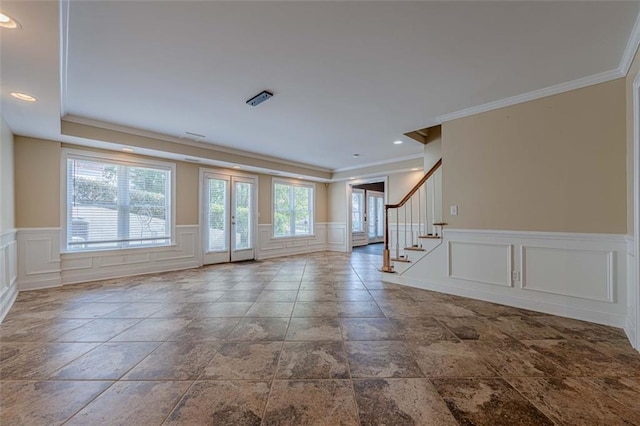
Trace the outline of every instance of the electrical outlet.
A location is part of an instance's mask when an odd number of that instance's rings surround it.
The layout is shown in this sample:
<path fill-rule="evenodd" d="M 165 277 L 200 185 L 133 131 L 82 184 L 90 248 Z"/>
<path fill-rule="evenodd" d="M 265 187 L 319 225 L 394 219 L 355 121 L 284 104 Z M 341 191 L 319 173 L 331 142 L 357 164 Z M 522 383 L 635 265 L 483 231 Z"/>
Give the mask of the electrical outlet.
<path fill-rule="evenodd" d="M 458 206 L 456 205 L 451 205 L 450 208 L 450 215 L 453 216 L 457 216 L 458 212 Z"/>
<path fill-rule="evenodd" d="M 512 281 L 515 282 L 519 282 L 520 280 L 520 272 L 518 271 L 512 271 Z"/>

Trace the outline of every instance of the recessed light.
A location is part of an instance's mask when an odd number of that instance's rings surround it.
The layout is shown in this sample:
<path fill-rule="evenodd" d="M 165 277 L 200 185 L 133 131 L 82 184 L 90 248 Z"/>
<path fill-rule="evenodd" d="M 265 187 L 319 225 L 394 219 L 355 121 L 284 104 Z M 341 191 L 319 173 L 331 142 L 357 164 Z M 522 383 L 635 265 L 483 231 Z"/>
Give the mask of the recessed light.
<path fill-rule="evenodd" d="M 303 179 L 303 177 L 301 176 L 297 176 L 296 179 Z"/>
<path fill-rule="evenodd" d="M 121 151 L 128 152 L 134 152 L 134 149 L 129 147 L 125 147 L 121 149 L 123 150 Z"/>
<path fill-rule="evenodd" d="M 355 177 L 349 177 L 350 181 L 351 180 L 355 179 Z"/>
<path fill-rule="evenodd" d="M 356 153 L 354 154 L 353 155 L 354 159 L 355 158 L 360 156 L 360 154 Z"/>
<path fill-rule="evenodd" d="M 416 171 L 420 170 L 420 169 L 416 167 L 417 168 L 412 168 L 411 171 Z"/>
<path fill-rule="evenodd" d="M 403 144 L 403 141 L 401 140 L 397 140 L 393 142 L 396 146 L 397 145 Z"/>
<path fill-rule="evenodd" d="M 4 28 L 11 29 L 21 28 L 20 24 L 14 19 L 11 17 L 3 13 L 0 13 L 0 27 Z"/>
<path fill-rule="evenodd" d="M 239 169 L 242 168 L 238 165 L 236 165 L 231 168 L 235 169 Z"/>
<path fill-rule="evenodd" d="M 20 100 L 28 102 L 36 102 L 37 98 L 27 94 L 19 92 L 11 92 L 11 96 Z"/>

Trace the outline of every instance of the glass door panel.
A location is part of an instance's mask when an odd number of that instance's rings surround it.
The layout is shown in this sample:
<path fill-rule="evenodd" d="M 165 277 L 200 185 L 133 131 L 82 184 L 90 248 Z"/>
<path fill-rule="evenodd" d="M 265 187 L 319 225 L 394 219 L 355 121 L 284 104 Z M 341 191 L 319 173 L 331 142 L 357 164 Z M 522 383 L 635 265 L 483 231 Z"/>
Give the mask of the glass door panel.
<path fill-rule="evenodd" d="M 368 244 L 366 214 L 365 197 L 365 193 L 364 189 L 352 188 L 351 210 L 352 238 L 352 247 L 362 246 Z"/>
<path fill-rule="evenodd" d="M 377 198 L 376 221 L 376 234 L 375 238 L 379 240 L 384 239 L 384 196 L 382 195 Z"/>
<path fill-rule="evenodd" d="M 209 178 L 207 180 L 209 189 L 208 194 L 208 216 L 207 214 L 208 224 L 207 230 L 208 234 L 208 251 L 226 251 L 228 247 L 227 240 L 227 226 L 228 220 L 227 216 L 228 190 L 228 181 L 223 179 Z"/>
<path fill-rule="evenodd" d="M 383 239 L 384 225 L 384 193 L 369 191 L 368 194 L 367 206 L 368 226 L 368 231 L 369 243 L 378 242 Z"/>
<path fill-rule="evenodd" d="M 203 264 L 210 264 L 255 259 L 254 245 L 255 213 L 256 206 L 255 197 L 255 178 L 239 176 L 234 176 L 205 172 L 204 175 L 202 192 L 204 232 L 203 257 Z"/>
<path fill-rule="evenodd" d="M 232 246 L 231 261 L 248 260 L 254 258 L 254 240 L 253 236 L 254 224 L 255 186 L 253 178 L 236 177 L 232 177 L 233 183 L 233 208 L 231 224 L 232 228 Z"/>

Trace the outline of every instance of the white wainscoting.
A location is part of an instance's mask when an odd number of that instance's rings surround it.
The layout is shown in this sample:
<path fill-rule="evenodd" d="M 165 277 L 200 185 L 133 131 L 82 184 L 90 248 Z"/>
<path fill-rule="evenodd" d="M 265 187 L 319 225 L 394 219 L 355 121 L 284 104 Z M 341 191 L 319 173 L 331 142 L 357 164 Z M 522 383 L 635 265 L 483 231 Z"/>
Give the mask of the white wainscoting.
<path fill-rule="evenodd" d="M 195 268 L 200 266 L 199 226 L 195 225 L 176 226 L 175 245 L 167 247 L 160 247 L 104 251 L 100 252 L 68 253 L 62 254 L 62 284 L 68 284 L 128 276 Z"/>
<path fill-rule="evenodd" d="M 15 301 L 17 294 L 17 254 L 16 231 L 14 228 L 0 234 L 0 323 L 2 321 Z"/>
<path fill-rule="evenodd" d="M 471 230 L 445 230 L 443 237 L 445 244 L 440 245 L 405 271 L 398 274 L 385 274 L 385 281 L 402 284 L 529 309 L 623 328 L 627 322 L 627 244 L 623 235 Z"/>
<path fill-rule="evenodd" d="M 449 252 L 447 257 L 448 263 L 448 275 L 450 278 L 484 283 L 508 287 L 512 287 L 512 273 L 513 245 L 509 244 L 500 244 L 480 242 L 447 241 Z"/>
<path fill-rule="evenodd" d="M 141 248 L 70 253 L 60 253 L 60 228 L 41 228 L 19 229 L 17 233 L 18 255 L 18 290 L 38 289 L 82 282 L 159 272 L 163 272 L 197 267 L 201 265 L 198 225 L 176 226 L 175 245 L 164 247 Z"/>
<path fill-rule="evenodd" d="M 522 289 L 551 293 L 606 302 L 614 302 L 614 258 L 615 252 L 610 250 L 586 250 L 571 248 L 542 247 L 522 245 L 520 249 L 520 259 L 522 283 Z M 558 282 L 564 285 L 558 286 Z"/>
<path fill-rule="evenodd" d="M 273 229 L 271 224 L 259 224 L 259 236 L 256 257 L 259 260 L 277 257 L 308 253 L 328 250 L 337 251 L 346 251 L 347 237 L 346 228 L 346 224 L 330 223 L 316 223 L 314 235 L 285 238 L 274 238 L 272 235 Z"/>
<path fill-rule="evenodd" d="M 327 222 L 326 225 L 326 245 L 324 249 L 330 251 L 346 252 L 348 249 L 348 239 L 347 224 L 338 222 Z"/>
<path fill-rule="evenodd" d="M 60 241 L 61 228 L 21 228 L 17 230 L 18 258 L 18 290 L 25 290 L 55 287 L 62 285 L 61 276 Z"/>
<path fill-rule="evenodd" d="M 635 265 L 634 238 L 627 235 L 626 239 L 627 279 L 627 314 L 625 326 L 625 331 L 633 347 L 640 350 L 640 338 L 639 309 L 640 298 L 637 278 L 636 277 Z"/>

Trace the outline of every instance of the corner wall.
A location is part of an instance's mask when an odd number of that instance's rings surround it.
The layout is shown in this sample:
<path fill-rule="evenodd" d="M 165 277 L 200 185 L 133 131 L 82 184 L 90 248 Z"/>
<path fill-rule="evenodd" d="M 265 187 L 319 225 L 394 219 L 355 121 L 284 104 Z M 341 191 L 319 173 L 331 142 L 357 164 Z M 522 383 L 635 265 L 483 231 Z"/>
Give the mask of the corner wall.
<path fill-rule="evenodd" d="M 624 327 L 627 320 L 629 293 L 627 227 L 627 151 L 625 78 L 447 122 L 442 125 L 443 183 L 444 222 L 449 222 L 440 245 L 396 275 L 384 277 L 387 281 L 620 327 Z M 458 205 L 458 216 L 449 215 L 449 205 Z"/>
<path fill-rule="evenodd" d="M 14 189 L 14 140 L 13 135 L 8 125 L 2 117 L 0 117 L 0 240 L 0 323 L 14 302 L 17 294 L 17 248 L 14 209 L 15 204 Z"/>

